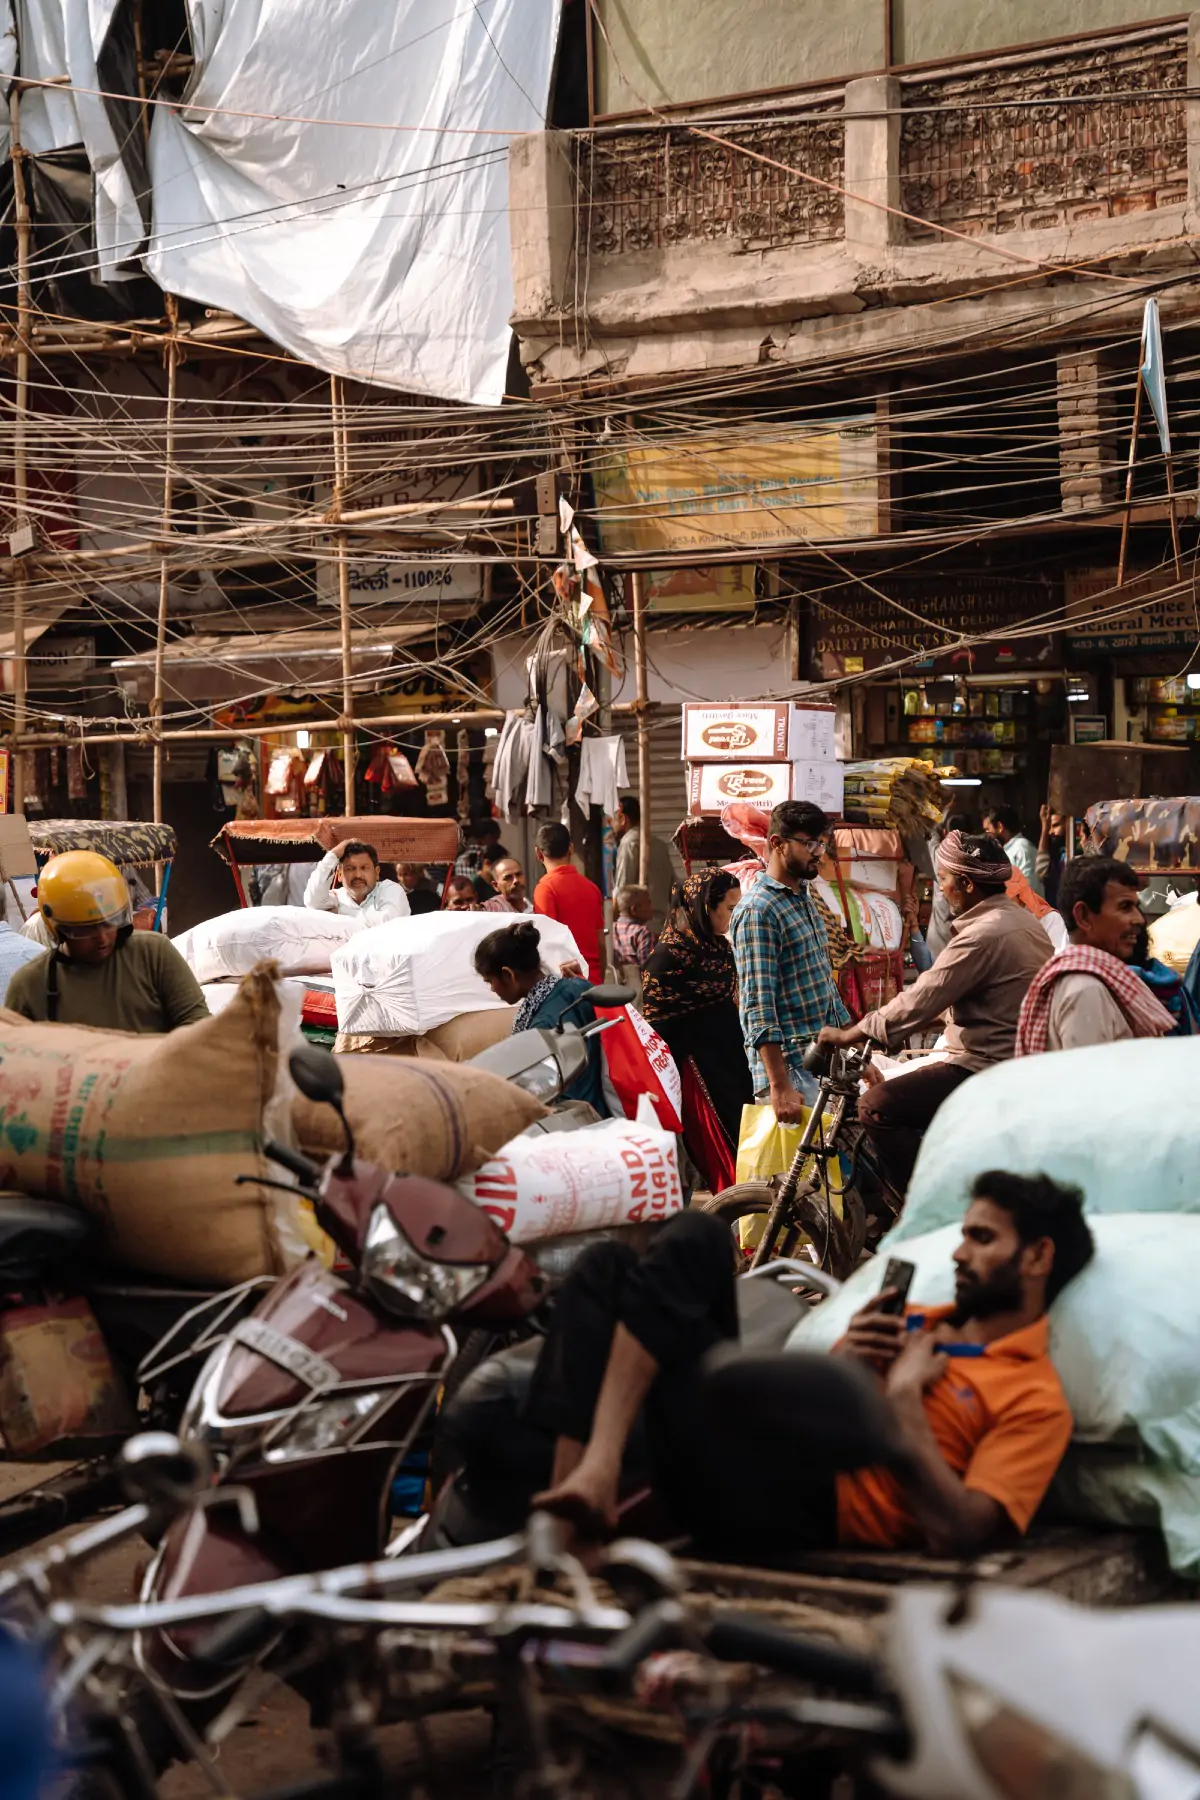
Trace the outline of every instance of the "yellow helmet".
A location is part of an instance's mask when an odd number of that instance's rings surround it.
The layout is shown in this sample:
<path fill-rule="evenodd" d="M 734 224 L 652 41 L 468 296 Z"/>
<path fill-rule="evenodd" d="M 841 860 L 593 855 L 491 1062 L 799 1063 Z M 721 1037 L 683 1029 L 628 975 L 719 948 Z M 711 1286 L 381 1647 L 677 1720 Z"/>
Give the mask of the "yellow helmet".
<path fill-rule="evenodd" d="M 128 886 L 118 866 L 96 852 L 77 850 L 63 853 L 52 858 L 40 872 L 36 886 L 37 903 L 52 939 L 57 943 L 73 926 L 110 925 L 132 929 L 132 910 Z"/>

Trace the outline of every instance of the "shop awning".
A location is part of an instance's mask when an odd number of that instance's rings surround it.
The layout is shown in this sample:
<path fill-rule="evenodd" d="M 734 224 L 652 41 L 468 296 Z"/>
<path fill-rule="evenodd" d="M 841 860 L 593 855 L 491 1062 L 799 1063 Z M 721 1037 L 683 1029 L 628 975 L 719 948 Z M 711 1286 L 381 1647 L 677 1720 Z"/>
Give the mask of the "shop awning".
<path fill-rule="evenodd" d="M 407 818 L 379 815 L 355 817 L 327 816 L 317 819 L 235 820 L 225 824 L 210 845 L 228 861 L 241 865 L 266 864 L 317 860 L 336 844 L 355 838 L 371 843 L 385 862 L 452 863 L 459 851 L 459 828 L 455 818 Z"/>
<path fill-rule="evenodd" d="M 169 701 L 237 701 L 275 690 L 313 691 L 340 682 L 342 675 L 341 639 L 337 629 L 303 627 L 266 634 L 192 637 L 168 645 L 164 655 L 164 697 Z M 381 683 L 393 672 L 396 650 L 432 635 L 435 627 L 427 620 L 406 626 L 390 626 L 385 633 L 361 628 L 351 633 L 352 680 L 361 688 Z M 154 652 L 114 660 L 112 667 L 118 684 L 132 699 L 148 704 L 154 695 Z"/>

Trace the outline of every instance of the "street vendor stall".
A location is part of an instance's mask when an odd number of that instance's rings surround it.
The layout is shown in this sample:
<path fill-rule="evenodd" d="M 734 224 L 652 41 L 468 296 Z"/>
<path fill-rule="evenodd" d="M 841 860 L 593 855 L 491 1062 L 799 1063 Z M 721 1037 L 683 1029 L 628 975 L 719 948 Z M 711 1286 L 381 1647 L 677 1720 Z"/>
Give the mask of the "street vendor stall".
<path fill-rule="evenodd" d="M 410 818 L 379 815 L 339 817 L 234 820 L 225 824 L 210 845 L 229 863 L 242 908 L 254 906 L 243 879 L 243 871 L 268 866 L 314 863 L 339 844 L 355 838 L 373 845 L 382 863 L 452 866 L 460 850 L 458 821 L 446 818 Z M 310 1040 L 332 1047 L 337 1040 L 338 1020 L 332 981 L 312 978 L 304 983 L 302 1026 Z M 210 1006 L 218 997 L 209 995 Z"/>
<path fill-rule="evenodd" d="M 69 851 L 90 851 L 104 856 L 126 874 L 135 871 L 149 871 L 148 887 L 153 891 L 156 867 L 162 867 L 161 888 L 148 905 L 135 909 L 135 925 L 142 929 L 161 929 L 172 863 L 178 848 L 175 831 L 169 825 L 137 821 L 64 820 L 30 821 L 28 827 L 38 871 L 53 857 Z"/>

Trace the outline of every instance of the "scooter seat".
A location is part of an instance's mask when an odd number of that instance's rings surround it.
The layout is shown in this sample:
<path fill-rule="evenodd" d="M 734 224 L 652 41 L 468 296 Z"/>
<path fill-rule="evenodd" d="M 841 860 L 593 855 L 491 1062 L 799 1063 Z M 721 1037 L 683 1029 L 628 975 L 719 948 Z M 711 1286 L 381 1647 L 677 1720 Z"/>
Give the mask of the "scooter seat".
<path fill-rule="evenodd" d="M 95 1246 L 100 1234 L 97 1223 L 81 1209 L 50 1200 L 12 1192 L 0 1193 L 0 1282 L 17 1283 L 38 1278 L 65 1261 L 87 1253 Z"/>

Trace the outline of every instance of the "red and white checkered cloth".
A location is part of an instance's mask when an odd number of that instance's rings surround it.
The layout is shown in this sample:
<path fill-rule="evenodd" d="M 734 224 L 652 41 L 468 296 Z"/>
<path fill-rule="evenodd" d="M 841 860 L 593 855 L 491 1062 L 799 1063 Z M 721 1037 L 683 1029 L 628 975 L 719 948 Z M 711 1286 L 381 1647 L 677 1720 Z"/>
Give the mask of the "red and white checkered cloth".
<path fill-rule="evenodd" d="M 1155 1038 L 1172 1032 L 1175 1022 L 1171 1014 L 1162 1006 L 1136 971 L 1109 953 L 1087 946 L 1071 946 L 1052 958 L 1034 978 L 1022 1005 L 1017 1028 L 1014 1056 L 1042 1054 L 1047 1051 L 1050 1012 L 1054 982 L 1066 975 L 1083 973 L 1102 981 L 1125 1014 L 1135 1038 Z"/>

